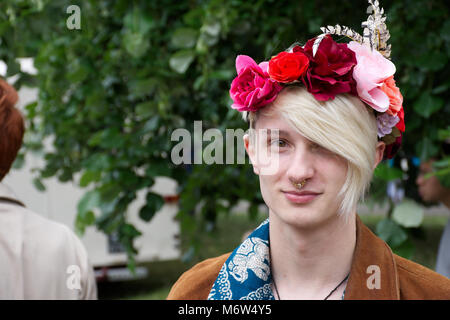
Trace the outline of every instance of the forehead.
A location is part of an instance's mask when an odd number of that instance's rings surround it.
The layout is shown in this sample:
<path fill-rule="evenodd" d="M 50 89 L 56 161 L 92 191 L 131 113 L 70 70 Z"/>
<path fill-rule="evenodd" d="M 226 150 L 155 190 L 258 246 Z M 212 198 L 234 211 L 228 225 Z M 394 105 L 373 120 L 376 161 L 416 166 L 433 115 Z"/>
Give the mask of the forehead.
<path fill-rule="evenodd" d="M 256 133 L 260 130 L 266 130 L 271 133 L 274 132 L 271 130 L 277 129 L 280 137 L 287 138 L 291 140 L 300 141 L 304 143 L 311 143 L 312 141 L 308 139 L 288 121 L 283 117 L 281 113 L 275 107 L 271 106 L 271 107 L 258 114 L 257 120 L 255 126 Z"/>
<path fill-rule="evenodd" d="M 297 132 L 281 114 L 277 109 L 272 106 L 262 110 L 258 113 L 257 120 L 255 125 L 255 129 L 278 129 L 281 131 L 288 131 Z"/>

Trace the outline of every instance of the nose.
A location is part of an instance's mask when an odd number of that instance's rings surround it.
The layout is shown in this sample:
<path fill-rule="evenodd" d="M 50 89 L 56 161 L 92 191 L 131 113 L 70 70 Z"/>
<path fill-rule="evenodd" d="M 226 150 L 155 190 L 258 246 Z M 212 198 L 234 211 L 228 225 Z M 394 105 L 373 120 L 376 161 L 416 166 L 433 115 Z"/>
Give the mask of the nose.
<path fill-rule="evenodd" d="M 309 179 L 313 177 L 315 172 L 315 163 L 314 158 L 310 151 L 309 151 L 305 145 L 301 147 L 297 147 L 292 155 L 291 163 L 289 164 L 289 168 L 287 171 L 288 178 L 292 181 L 297 181 L 295 182 L 306 180 L 304 179 Z"/>

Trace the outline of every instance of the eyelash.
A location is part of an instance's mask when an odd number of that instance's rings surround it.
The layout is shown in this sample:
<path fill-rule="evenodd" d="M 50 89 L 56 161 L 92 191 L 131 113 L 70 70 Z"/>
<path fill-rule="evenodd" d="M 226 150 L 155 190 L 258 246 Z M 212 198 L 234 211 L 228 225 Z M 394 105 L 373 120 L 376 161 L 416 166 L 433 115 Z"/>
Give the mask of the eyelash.
<path fill-rule="evenodd" d="M 276 143 L 282 142 L 286 144 L 287 146 L 287 142 L 286 141 L 282 139 L 277 139 L 279 140 L 273 140 L 271 143 L 271 144 Z M 279 147 L 283 147 L 281 146 L 279 145 Z"/>
<path fill-rule="evenodd" d="M 271 143 L 271 144 L 276 143 L 282 142 L 286 144 L 287 145 L 288 143 L 283 139 L 279 139 L 277 140 L 273 140 Z M 311 147 L 315 149 L 321 149 L 321 147 L 317 144 L 312 144 Z M 280 148 L 283 146 L 279 146 Z"/>

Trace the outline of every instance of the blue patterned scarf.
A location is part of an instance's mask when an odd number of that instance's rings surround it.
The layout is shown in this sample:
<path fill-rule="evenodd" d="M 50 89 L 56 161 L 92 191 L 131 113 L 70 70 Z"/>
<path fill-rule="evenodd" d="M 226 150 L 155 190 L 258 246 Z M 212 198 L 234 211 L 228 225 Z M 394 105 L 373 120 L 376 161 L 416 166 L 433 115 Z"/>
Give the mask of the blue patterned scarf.
<path fill-rule="evenodd" d="M 269 252 L 270 248 L 269 241 L 269 219 L 266 219 L 248 236 L 244 242 L 233 251 L 222 267 L 216 279 L 208 296 L 208 300 L 275 300 L 274 296 L 272 292 L 271 285 L 270 259 Z M 345 289 L 342 298 L 344 299 Z"/>
<path fill-rule="evenodd" d="M 214 283 L 208 297 L 208 300 L 275 300 L 271 288 L 271 280 L 269 252 L 269 219 L 267 219 L 258 226 L 243 243 L 234 250 L 222 267 L 217 278 Z"/>

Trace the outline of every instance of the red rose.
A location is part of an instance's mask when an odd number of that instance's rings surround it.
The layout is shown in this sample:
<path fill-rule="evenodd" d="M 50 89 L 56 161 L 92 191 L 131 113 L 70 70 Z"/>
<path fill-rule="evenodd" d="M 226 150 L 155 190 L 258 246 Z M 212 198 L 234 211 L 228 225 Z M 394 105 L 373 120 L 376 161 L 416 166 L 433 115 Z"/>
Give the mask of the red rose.
<path fill-rule="evenodd" d="M 303 51 L 308 57 L 310 61 L 310 66 L 304 78 L 304 82 L 309 92 L 313 94 L 317 100 L 325 101 L 334 98 L 337 94 L 346 93 L 356 94 L 356 83 L 352 76 L 353 68 L 357 63 L 355 53 L 347 47 L 346 43 L 336 43 L 330 35 L 326 35 L 322 40 L 313 58 L 312 48 L 316 38 L 311 39 L 305 44 L 304 49 L 298 46 L 294 47 L 294 51 Z"/>
<path fill-rule="evenodd" d="M 271 79 L 279 82 L 286 83 L 292 82 L 299 79 L 303 75 L 307 69 L 309 65 L 309 61 L 308 57 L 304 54 L 300 52 L 284 52 L 286 51 L 280 53 L 269 61 L 269 68 L 268 72 Z"/>

